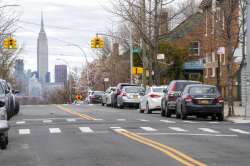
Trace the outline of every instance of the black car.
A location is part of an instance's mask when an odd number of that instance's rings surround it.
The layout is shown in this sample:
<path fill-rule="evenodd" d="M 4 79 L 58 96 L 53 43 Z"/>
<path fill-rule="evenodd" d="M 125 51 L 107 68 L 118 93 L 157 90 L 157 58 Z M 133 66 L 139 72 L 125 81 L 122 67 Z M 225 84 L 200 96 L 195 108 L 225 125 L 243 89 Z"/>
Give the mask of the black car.
<path fill-rule="evenodd" d="M 184 91 L 185 86 L 192 84 L 201 84 L 201 83 L 197 81 L 181 80 L 172 80 L 169 85 L 167 90 L 164 90 L 164 94 L 161 101 L 161 116 L 164 116 L 171 117 L 171 115 L 176 113 L 176 102 L 178 94 L 182 93 L 183 89 Z"/>
<path fill-rule="evenodd" d="M 2 95 L 2 99 L 3 97 L 5 101 L 5 105 L 7 112 L 7 118 L 8 120 L 16 114 L 18 113 L 19 109 L 19 103 L 16 101 L 15 94 L 19 92 L 17 91 L 16 91 L 10 88 L 10 87 L 6 81 L 0 79 L 0 85 L 3 90 L 4 93 Z"/>
<path fill-rule="evenodd" d="M 177 118 L 186 119 L 188 115 L 189 116 L 194 115 L 198 117 L 202 117 L 206 118 L 208 116 L 212 116 L 212 119 L 216 120 L 216 116 L 220 122 L 224 120 L 224 101 L 221 95 L 216 86 L 199 84 L 201 85 L 190 85 L 186 86 L 184 90 L 182 95 L 177 99 L 177 107 L 176 116 Z"/>
<path fill-rule="evenodd" d="M 116 91 L 112 94 L 111 98 L 112 104 L 111 103 L 112 107 L 117 107 L 117 96 L 121 94 L 123 88 L 129 86 L 138 86 L 136 84 L 124 83 L 119 83 L 116 88 Z"/>
<path fill-rule="evenodd" d="M 98 104 L 102 103 L 102 97 L 104 94 L 104 92 L 102 91 L 95 91 L 91 92 L 91 94 L 89 96 L 89 103 L 94 104 Z"/>

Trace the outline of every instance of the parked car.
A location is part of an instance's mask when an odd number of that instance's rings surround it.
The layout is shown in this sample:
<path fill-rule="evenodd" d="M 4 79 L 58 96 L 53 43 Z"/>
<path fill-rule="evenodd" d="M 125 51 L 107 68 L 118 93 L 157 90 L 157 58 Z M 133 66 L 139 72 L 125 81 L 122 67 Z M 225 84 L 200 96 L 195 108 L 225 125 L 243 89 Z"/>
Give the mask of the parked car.
<path fill-rule="evenodd" d="M 15 93 L 19 92 L 18 91 L 12 90 L 11 89 L 5 80 L 1 80 L 0 78 L 0 85 L 2 88 L 4 92 L 4 95 L 3 95 L 5 99 L 5 106 L 7 110 L 7 118 L 8 120 L 16 114 L 15 109 L 17 109 L 16 105 L 15 94 Z"/>
<path fill-rule="evenodd" d="M 123 87 L 128 86 L 138 86 L 134 84 L 124 83 L 119 83 L 116 88 L 115 92 L 112 94 L 111 99 L 112 103 L 112 107 L 117 107 L 117 96 L 120 95 L 123 88 Z"/>
<path fill-rule="evenodd" d="M 114 94 L 115 89 L 117 88 L 115 87 L 109 87 L 105 92 L 103 96 L 102 97 L 102 105 L 104 106 L 106 103 L 106 106 L 110 106 L 111 104 L 111 96 L 113 92 Z"/>
<path fill-rule="evenodd" d="M 161 116 L 164 116 L 171 117 L 171 115 L 176 113 L 176 101 L 178 94 L 182 93 L 183 89 L 184 91 L 185 86 L 192 84 L 200 84 L 202 83 L 197 81 L 181 80 L 174 80 L 170 82 L 168 89 L 164 91 L 164 94 L 161 100 Z"/>
<path fill-rule="evenodd" d="M 161 99 L 164 94 L 164 90 L 168 89 L 167 88 L 167 86 L 152 86 L 154 87 L 149 87 L 146 91 L 143 97 L 141 97 L 139 109 L 140 111 L 140 113 L 144 113 L 145 110 L 148 114 L 152 113 L 152 111 L 156 110 L 160 110 L 161 108 Z"/>
<path fill-rule="evenodd" d="M 0 148 L 2 149 L 6 149 L 8 142 L 8 130 L 9 126 L 8 128 L 7 118 L 8 118 L 7 114 L 7 110 L 5 106 L 6 106 L 6 101 L 5 92 L 2 86 L 0 86 Z"/>
<path fill-rule="evenodd" d="M 17 94 L 19 93 L 19 90 L 17 90 L 13 89 L 12 85 L 9 83 L 7 83 L 8 88 L 9 86 L 10 92 L 12 95 L 14 102 L 14 113 L 17 114 L 19 113 L 20 107 L 19 101 L 17 100 L 16 95 Z"/>
<path fill-rule="evenodd" d="M 97 104 L 102 103 L 102 97 L 104 94 L 104 92 L 102 91 L 92 91 L 89 96 L 89 98 L 88 103 L 91 104 Z"/>
<path fill-rule="evenodd" d="M 143 95 L 144 93 L 144 89 L 143 87 L 133 86 L 124 86 L 121 91 L 117 97 L 117 107 L 119 108 L 123 108 L 125 106 L 132 106 L 139 107 L 140 99 Z"/>
<path fill-rule="evenodd" d="M 188 115 L 189 116 L 194 115 L 198 117 L 202 117 L 206 118 L 208 116 L 212 116 L 212 119 L 216 120 L 216 116 L 220 122 L 224 120 L 224 100 L 221 95 L 216 86 L 200 84 L 201 85 L 190 85 L 186 86 L 184 90 L 182 95 L 177 99 L 177 107 L 176 116 L 177 118 L 186 119 Z"/>

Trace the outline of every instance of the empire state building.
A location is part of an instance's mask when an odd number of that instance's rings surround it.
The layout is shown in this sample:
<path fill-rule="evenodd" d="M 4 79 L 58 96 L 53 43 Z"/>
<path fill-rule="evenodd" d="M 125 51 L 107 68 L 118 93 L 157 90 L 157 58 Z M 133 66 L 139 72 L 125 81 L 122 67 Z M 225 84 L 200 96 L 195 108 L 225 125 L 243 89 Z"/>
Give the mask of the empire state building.
<path fill-rule="evenodd" d="M 41 15 L 41 26 L 39 34 L 37 41 L 37 68 L 39 81 L 43 84 L 44 83 L 49 82 L 50 78 L 50 76 L 48 70 L 48 42 L 46 33 L 44 29 L 43 12 Z"/>

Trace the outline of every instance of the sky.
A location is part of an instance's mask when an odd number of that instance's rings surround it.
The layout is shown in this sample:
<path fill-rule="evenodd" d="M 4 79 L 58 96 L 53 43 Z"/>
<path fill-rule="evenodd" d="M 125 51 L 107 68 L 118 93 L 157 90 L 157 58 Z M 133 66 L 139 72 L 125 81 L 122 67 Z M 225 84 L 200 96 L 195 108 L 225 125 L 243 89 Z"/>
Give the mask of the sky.
<path fill-rule="evenodd" d="M 36 0 L 13 0 L 11 1 L 6 1 L 7 4 L 18 4 L 22 6 L 18 7 L 14 7 L 20 15 L 20 21 L 18 24 L 19 28 L 15 34 L 18 44 L 22 46 L 23 50 L 19 56 L 19 58 L 24 59 L 25 65 L 25 70 L 30 69 L 34 72 L 36 70 L 37 50 L 37 38 L 40 30 L 41 16 L 41 11 L 43 11 L 45 29 L 48 38 L 49 54 L 49 71 L 53 74 L 55 64 L 68 64 L 72 70 L 74 67 L 82 68 L 85 63 L 83 55 L 79 48 L 69 46 L 69 43 L 76 44 L 83 48 L 87 56 L 89 61 L 96 57 L 95 52 L 90 47 L 90 42 L 97 32 L 106 32 L 111 27 L 113 19 L 111 13 L 106 10 L 103 6 L 110 6 L 109 0 Z"/>

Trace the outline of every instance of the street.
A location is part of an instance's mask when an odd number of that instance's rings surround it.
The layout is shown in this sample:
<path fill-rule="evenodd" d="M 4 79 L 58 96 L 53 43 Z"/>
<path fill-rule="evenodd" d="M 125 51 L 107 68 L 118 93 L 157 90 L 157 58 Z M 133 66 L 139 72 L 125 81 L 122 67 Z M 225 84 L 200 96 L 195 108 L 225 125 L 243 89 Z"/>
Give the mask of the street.
<path fill-rule="evenodd" d="M 9 145 L 7 149 L 0 152 L 0 157 L 1 165 L 8 166 L 78 166 L 82 165 L 87 166 L 160 166 L 164 165 L 173 166 L 179 166 L 183 165 L 192 166 L 248 166 L 250 154 L 250 129 L 249 124 L 238 124 L 225 121 L 223 122 L 199 119 L 189 119 L 185 121 L 169 118 L 161 117 L 159 112 L 154 112 L 150 115 L 145 114 L 141 114 L 135 109 L 115 109 L 98 105 L 83 105 L 30 105 L 22 106 L 19 114 L 12 119 L 9 123 L 11 127 L 9 133 Z"/>

